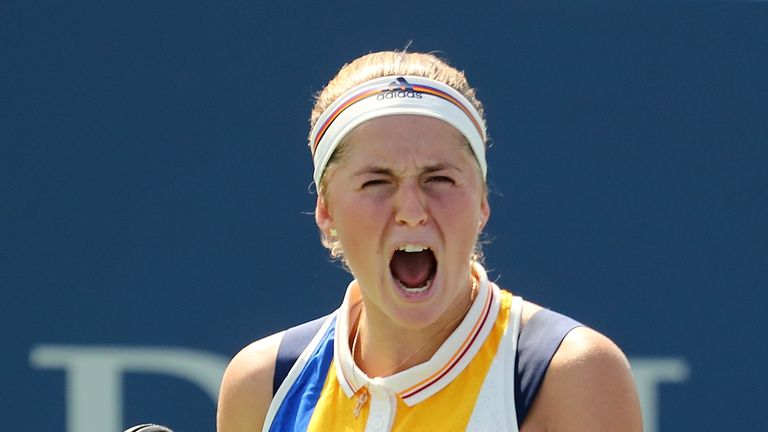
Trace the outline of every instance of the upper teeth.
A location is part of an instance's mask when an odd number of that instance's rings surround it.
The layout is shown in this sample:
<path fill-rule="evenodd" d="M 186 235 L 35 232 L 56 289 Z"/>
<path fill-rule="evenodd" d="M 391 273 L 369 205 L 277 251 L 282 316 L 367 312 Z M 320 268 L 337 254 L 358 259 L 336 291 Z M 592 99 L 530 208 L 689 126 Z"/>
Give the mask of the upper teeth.
<path fill-rule="evenodd" d="M 399 247 L 398 250 L 408 252 L 420 252 L 429 249 L 427 246 L 414 244 L 406 244 Z"/>

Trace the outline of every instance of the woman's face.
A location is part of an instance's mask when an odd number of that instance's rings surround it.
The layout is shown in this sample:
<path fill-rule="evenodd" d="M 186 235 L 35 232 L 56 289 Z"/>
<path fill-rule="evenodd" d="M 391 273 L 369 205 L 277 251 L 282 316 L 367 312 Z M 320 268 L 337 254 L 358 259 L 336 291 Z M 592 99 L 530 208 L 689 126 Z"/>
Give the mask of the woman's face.
<path fill-rule="evenodd" d="M 443 121 L 425 116 L 399 115 L 377 118 L 360 125 L 348 135 L 344 156 L 329 172 L 325 191 L 318 201 L 316 216 L 318 225 L 327 234 L 335 228 L 349 267 L 360 286 L 369 319 L 385 319 L 406 328 L 425 328 L 452 321 L 466 307 L 470 282 L 470 261 L 478 235 L 488 218 L 489 209 L 478 165 L 460 133 Z"/>

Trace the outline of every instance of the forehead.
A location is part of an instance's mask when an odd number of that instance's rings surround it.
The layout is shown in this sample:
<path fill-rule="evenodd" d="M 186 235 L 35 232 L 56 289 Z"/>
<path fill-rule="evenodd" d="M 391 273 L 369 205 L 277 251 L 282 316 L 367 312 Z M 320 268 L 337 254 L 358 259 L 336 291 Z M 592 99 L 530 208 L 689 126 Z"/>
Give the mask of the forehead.
<path fill-rule="evenodd" d="M 345 139 L 345 161 L 353 163 L 358 162 L 370 163 L 374 161 L 398 164 L 416 160 L 428 162 L 449 161 L 453 163 L 464 162 L 473 162 L 474 158 L 465 138 L 460 132 L 446 122 L 432 117 L 415 115 L 396 115 L 376 118 L 368 121 L 355 128 Z"/>

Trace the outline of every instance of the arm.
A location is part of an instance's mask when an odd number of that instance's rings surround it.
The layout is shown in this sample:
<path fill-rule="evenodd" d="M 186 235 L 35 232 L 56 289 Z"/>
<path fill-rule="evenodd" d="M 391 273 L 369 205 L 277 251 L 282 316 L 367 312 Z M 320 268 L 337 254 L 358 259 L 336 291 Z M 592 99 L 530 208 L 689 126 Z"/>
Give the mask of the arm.
<path fill-rule="evenodd" d="M 560 432 L 642 431 L 642 422 L 639 402 L 627 359 L 614 343 L 596 331 L 583 327 L 571 331 L 565 339 L 553 358 L 535 402 L 522 428 L 521 432 L 537 432 L 541 431 Z"/>
<path fill-rule="evenodd" d="M 272 383 L 275 366 L 275 357 L 282 337 L 280 333 L 255 342 L 247 346 L 234 357 L 226 369 L 222 382 L 218 403 L 217 416 L 217 432 L 258 432 L 262 430 L 266 414 L 272 398 Z"/>

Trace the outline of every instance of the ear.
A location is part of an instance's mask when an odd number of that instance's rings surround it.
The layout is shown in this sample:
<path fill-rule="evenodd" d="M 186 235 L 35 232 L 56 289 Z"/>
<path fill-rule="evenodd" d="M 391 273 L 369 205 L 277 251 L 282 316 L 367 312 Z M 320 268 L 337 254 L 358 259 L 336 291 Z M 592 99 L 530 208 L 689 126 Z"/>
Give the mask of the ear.
<path fill-rule="evenodd" d="M 487 223 L 489 219 L 490 215 L 490 206 L 487 197 L 483 197 L 481 204 L 481 216 L 479 224 L 478 232 L 482 231 Z"/>
<path fill-rule="evenodd" d="M 315 213 L 315 217 L 316 223 L 325 236 L 330 237 L 330 231 L 334 224 L 333 218 L 331 214 L 325 201 L 322 196 L 318 195 Z"/>

